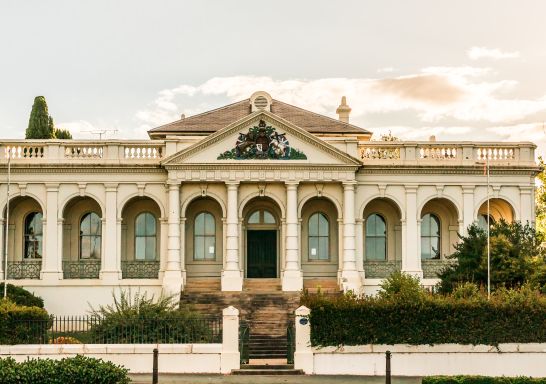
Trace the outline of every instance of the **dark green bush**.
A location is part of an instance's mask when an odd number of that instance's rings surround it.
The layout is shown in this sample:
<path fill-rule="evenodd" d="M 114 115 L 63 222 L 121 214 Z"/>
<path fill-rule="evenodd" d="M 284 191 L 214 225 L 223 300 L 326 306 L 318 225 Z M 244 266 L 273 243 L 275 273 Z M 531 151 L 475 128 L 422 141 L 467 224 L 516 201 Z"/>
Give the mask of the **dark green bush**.
<path fill-rule="evenodd" d="M 35 306 L 40 308 L 44 308 L 44 302 L 42 298 L 37 296 L 25 289 L 21 287 L 15 286 L 11 284 L 7 284 L 7 297 L 16 304 L 30 307 Z M 0 283 L 0 292 L 3 296 L 4 287 L 4 283 Z"/>
<path fill-rule="evenodd" d="M 2 300 L 0 302 L 0 345 L 21 344 L 34 344 L 47 342 L 47 331 L 51 325 L 51 321 L 49 315 L 43 308 L 22 306 L 14 303 L 9 300 Z"/>
<path fill-rule="evenodd" d="M 73 358 L 65 358 L 61 360 L 41 359 L 31 359 L 18 364 L 13 358 L 0 359 L 0 383 L 5 384 L 126 384 L 130 382 L 127 374 L 128 370 L 112 363 L 97 359 L 81 356 L 77 356 Z"/>
<path fill-rule="evenodd" d="M 335 297 L 327 297 L 320 295 L 302 295 L 302 304 L 310 308 L 311 340 L 313 346 L 327 346 L 373 344 L 437 344 L 446 343 L 498 345 L 500 343 L 515 343 L 546 342 L 546 298 L 537 292 L 527 288 L 518 290 L 498 289 L 489 300 L 482 294 L 477 294 L 473 291 L 464 293 L 460 299 L 460 291 L 448 296 L 423 294 L 420 300 L 395 295 L 386 297 L 357 297 L 350 295 Z"/>
<path fill-rule="evenodd" d="M 546 384 L 546 378 L 513 377 L 497 377 L 475 376 L 430 376 L 422 378 L 422 384 Z"/>
<path fill-rule="evenodd" d="M 92 317 L 98 319 L 91 327 L 88 337 L 90 340 L 85 339 L 84 335 L 80 335 L 79 340 L 88 343 L 171 343 L 219 342 L 220 332 L 213 332 L 210 322 L 198 313 L 187 308 L 177 308 L 173 298 L 169 297 L 149 298 L 145 295 L 136 294 L 132 298 L 130 293 L 122 291 L 119 299 L 114 296 L 114 305 L 104 306 L 92 310 Z"/>

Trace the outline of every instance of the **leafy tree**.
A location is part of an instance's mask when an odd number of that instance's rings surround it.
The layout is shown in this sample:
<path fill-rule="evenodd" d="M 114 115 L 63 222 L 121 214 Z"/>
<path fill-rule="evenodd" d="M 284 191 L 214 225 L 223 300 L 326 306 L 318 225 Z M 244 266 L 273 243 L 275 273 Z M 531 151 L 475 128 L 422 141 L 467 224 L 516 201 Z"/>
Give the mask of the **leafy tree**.
<path fill-rule="evenodd" d="M 55 138 L 60 139 L 72 139 L 72 137 L 68 130 L 56 129 L 53 118 L 49 115 L 47 103 L 44 96 L 37 96 L 34 100 L 29 121 L 29 124 L 26 130 L 25 137 L 27 139 L 51 139 Z"/>
<path fill-rule="evenodd" d="M 537 175 L 537 179 L 538 183 L 535 193 L 536 211 L 536 227 L 539 232 L 546 236 L 546 171 L 545 164 L 542 157 L 539 157 L 539 166 L 542 167 L 542 171 Z"/>
<path fill-rule="evenodd" d="M 535 230 L 531 225 L 518 222 L 508 223 L 501 219 L 490 227 L 490 246 L 491 284 L 492 288 L 505 287 L 516 287 L 526 284 L 531 284 L 538 288 L 545 288 L 546 278 L 546 251 L 541 245 L 544 236 Z M 487 243 L 486 232 L 475 224 L 469 226 L 467 236 L 460 236 L 460 241 L 455 247 L 455 251 L 449 258 L 457 260 L 457 262 L 445 268 L 439 276 L 441 280 L 439 287 L 440 291 L 445 293 L 453 291 L 458 285 L 469 282 L 482 286 L 487 285 Z"/>
<path fill-rule="evenodd" d="M 25 135 L 26 139 L 49 139 L 54 138 L 54 126 L 53 119 L 49 116 L 47 103 L 44 96 L 37 96 L 34 100 L 27 130 Z"/>

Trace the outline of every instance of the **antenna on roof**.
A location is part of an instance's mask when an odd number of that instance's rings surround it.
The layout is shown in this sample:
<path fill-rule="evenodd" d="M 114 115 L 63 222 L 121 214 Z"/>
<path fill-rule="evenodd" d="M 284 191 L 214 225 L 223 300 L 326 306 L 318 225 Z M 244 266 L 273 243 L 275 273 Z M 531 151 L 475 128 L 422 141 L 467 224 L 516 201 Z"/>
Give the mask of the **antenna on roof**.
<path fill-rule="evenodd" d="M 102 136 L 108 133 L 116 133 L 119 131 L 116 129 L 105 129 L 103 130 L 98 130 L 80 131 L 83 133 L 89 133 L 99 135 L 99 140 L 102 140 Z"/>

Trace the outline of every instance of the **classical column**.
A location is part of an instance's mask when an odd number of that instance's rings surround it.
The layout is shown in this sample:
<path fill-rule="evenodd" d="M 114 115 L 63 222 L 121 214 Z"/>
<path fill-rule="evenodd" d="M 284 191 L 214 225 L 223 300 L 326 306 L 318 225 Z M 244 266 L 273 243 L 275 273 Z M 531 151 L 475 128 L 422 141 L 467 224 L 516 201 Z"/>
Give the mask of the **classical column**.
<path fill-rule="evenodd" d="M 118 261 L 117 214 L 117 183 L 105 184 L 105 192 L 106 196 L 105 201 L 104 226 L 103 230 L 104 252 L 101 259 L 101 279 L 105 280 L 111 283 L 116 283 L 121 277 L 120 265 Z"/>
<path fill-rule="evenodd" d="M 362 280 L 365 276 L 364 272 L 364 238 L 363 240 L 364 234 L 364 230 L 365 220 L 360 218 L 356 220 L 355 228 L 356 234 L 355 232 L 356 250 L 356 256 L 357 270 Z"/>
<path fill-rule="evenodd" d="M 241 270 L 239 266 L 239 240 L 238 199 L 238 192 L 239 182 L 226 182 L 227 191 L 226 244 L 226 260 L 224 270 L 222 271 L 221 284 L 223 291 L 241 291 L 243 280 Z"/>
<path fill-rule="evenodd" d="M 166 267 L 163 276 L 163 282 L 162 284 L 164 292 L 169 295 L 178 295 L 180 292 L 184 283 L 181 271 L 180 258 L 180 183 L 175 180 L 169 180 L 168 183 L 168 233 L 167 260 Z"/>
<path fill-rule="evenodd" d="M 356 293 L 360 292 L 362 283 L 358 273 L 356 264 L 355 243 L 355 181 L 343 182 L 343 264 L 341 276 L 341 280 L 344 291 L 352 290 Z"/>
<path fill-rule="evenodd" d="M 191 257 L 191 255 L 186 255 L 186 217 L 181 217 L 180 220 L 180 264 L 182 275 L 185 283 L 186 279 L 186 257 Z"/>
<path fill-rule="evenodd" d="M 520 186 L 520 216 L 519 218 L 522 224 L 528 223 L 534 226 L 535 221 L 534 202 L 534 186 Z"/>
<path fill-rule="evenodd" d="M 463 186 L 463 224 L 462 222 L 463 229 L 461 234 L 466 234 L 467 229 L 476 219 L 474 216 L 474 186 Z"/>
<path fill-rule="evenodd" d="M 417 186 L 406 186 L 406 218 L 402 222 L 402 271 L 413 275 L 422 278 L 423 275 L 421 266 L 420 245 L 420 237 L 417 207 Z"/>
<path fill-rule="evenodd" d="M 303 289 L 303 275 L 299 265 L 299 243 L 298 220 L 298 182 L 286 182 L 286 224 L 285 239 L 286 243 L 285 248 L 285 266 L 282 278 L 282 287 L 283 291 L 298 291 Z"/>
<path fill-rule="evenodd" d="M 160 238 L 160 242 L 159 259 L 160 263 L 159 276 L 160 279 L 163 279 L 164 271 L 166 270 L 168 250 L 168 217 L 161 217 L 159 220 L 161 233 Z"/>
<path fill-rule="evenodd" d="M 46 184 L 46 207 L 45 218 L 46 216 L 44 243 L 45 251 L 43 255 L 41 278 L 46 281 L 57 281 L 61 276 L 61 272 L 59 269 L 59 261 L 60 253 L 58 238 L 58 196 L 59 184 Z"/>

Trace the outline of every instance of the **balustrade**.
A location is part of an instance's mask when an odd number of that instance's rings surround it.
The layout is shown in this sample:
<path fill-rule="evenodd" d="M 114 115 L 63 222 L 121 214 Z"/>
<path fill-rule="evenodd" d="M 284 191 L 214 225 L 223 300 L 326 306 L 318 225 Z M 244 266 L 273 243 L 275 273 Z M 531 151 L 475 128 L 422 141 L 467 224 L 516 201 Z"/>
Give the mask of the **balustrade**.
<path fill-rule="evenodd" d="M 76 261 L 63 261 L 63 275 L 64 279 L 98 279 L 100 274 L 101 264 L 101 260 L 80 260 Z"/>
<path fill-rule="evenodd" d="M 152 279 L 157 279 L 159 271 L 160 265 L 160 261 L 153 261 L 136 260 L 132 261 L 121 261 L 122 278 L 125 279 L 141 278 Z"/>
<path fill-rule="evenodd" d="M 40 275 L 42 264 L 42 260 L 35 260 L 12 261 L 8 261 L 7 266 L 7 279 L 40 279 Z"/>
<path fill-rule="evenodd" d="M 384 278 L 388 277 L 393 273 L 401 270 L 401 261 L 398 260 L 394 261 L 376 261 L 366 260 L 364 263 L 365 278 Z"/>

